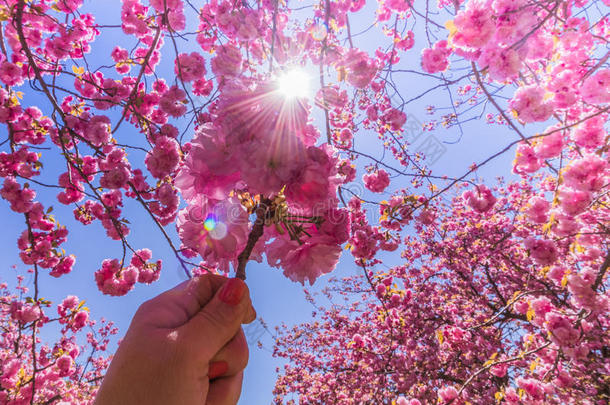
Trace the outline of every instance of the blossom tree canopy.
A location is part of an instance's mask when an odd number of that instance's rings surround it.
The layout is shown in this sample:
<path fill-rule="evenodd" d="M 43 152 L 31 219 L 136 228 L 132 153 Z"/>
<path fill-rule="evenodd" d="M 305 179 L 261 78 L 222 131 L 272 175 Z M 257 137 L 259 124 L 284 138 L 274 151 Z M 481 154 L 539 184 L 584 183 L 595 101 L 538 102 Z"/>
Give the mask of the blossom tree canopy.
<path fill-rule="evenodd" d="M 34 277 L 33 297 L 1 290 L 0 399 L 13 404 L 91 401 L 108 360 L 97 356 L 115 330 L 107 325 L 87 338 L 85 365 L 75 365 L 80 350 L 73 335 L 92 323 L 77 296 L 66 297 L 55 320 L 44 312 L 52 304 L 39 296 L 39 274 L 60 278 L 79 266 L 79 252 L 63 249 L 73 227 L 87 226 L 114 241 L 90 278 L 105 295 L 123 296 L 138 284 L 158 281 L 163 263 L 148 246 L 138 246 L 130 221 L 136 211 L 147 216 L 187 277 L 214 271 L 245 279 L 251 259 L 279 269 L 292 281 L 312 284 L 335 269 L 342 254 L 352 274 L 334 282 L 325 294 L 344 303 L 319 309 L 319 322 L 279 329 L 274 354 L 289 361 L 277 379 L 276 403 L 406 404 L 433 403 L 606 403 L 610 400 L 607 269 L 610 265 L 610 151 L 607 126 L 610 103 L 609 0 L 383 0 L 259 1 L 131 0 L 92 2 L 80 0 L 3 0 L 0 4 L 0 192 L 5 207 L 25 222 L 15 239 L 21 261 Z M 463 173 L 433 173 L 411 133 L 441 133 L 473 134 L 496 146 L 484 160 L 465 163 Z M 40 327 L 57 320 L 62 336 L 53 347 L 37 344 Z M 514 164 L 499 169 L 500 180 L 479 176 L 482 168 L 511 153 Z M 421 124 L 412 118 L 425 110 L 430 116 Z"/>

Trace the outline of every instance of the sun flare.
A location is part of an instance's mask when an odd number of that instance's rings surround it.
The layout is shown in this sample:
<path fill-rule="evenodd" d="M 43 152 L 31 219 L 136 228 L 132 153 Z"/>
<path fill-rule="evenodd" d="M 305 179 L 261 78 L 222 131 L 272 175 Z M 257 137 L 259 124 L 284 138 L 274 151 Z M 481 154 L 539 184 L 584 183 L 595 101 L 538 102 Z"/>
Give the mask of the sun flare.
<path fill-rule="evenodd" d="M 277 81 L 278 85 L 278 90 L 285 98 L 297 98 L 306 97 L 309 93 L 310 88 L 309 83 L 309 75 L 301 69 L 292 69 L 285 72 L 280 76 L 279 76 Z"/>

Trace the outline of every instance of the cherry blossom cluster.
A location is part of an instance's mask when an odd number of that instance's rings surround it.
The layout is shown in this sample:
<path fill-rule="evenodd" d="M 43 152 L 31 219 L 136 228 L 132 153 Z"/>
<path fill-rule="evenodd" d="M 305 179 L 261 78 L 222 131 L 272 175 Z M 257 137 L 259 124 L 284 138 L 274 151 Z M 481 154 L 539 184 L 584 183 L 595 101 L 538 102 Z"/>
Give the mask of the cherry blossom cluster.
<path fill-rule="evenodd" d="M 254 250 L 259 261 L 261 253 L 266 253 L 268 263 L 275 267 L 281 267 L 290 279 L 302 282 L 307 279 L 312 283 L 318 276 L 334 270 L 341 251 L 341 244 L 347 240 L 348 217 L 346 212 L 338 209 L 337 186 L 343 181 L 337 170 L 338 160 L 330 145 L 315 146 L 320 133 L 308 122 L 308 107 L 303 100 L 290 100 L 282 96 L 272 82 L 235 81 L 223 86 L 218 100 L 210 109 L 210 120 L 200 125 L 190 146 L 184 165 L 176 177 L 176 184 L 189 205 L 180 211 L 177 224 L 181 239 L 187 248 L 199 253 L 207 266 L 228 271 L 230 262 L 237 268 L 240 253 L 247 249 Z M 259 226 L 264 227 L 261 242 L 248 237 L 257 225 L 249 223 L 249 215 L 256 215 Z"/>
<path fill-rule="evenodd" d="M 430 204 L 427 209 L 435 212 L 436 219 L 418 223 L 416 235 L 407 236 L 401 255 L 407 264 L 387 269 L 373 261 L 360 261 L 361 274 L 334 281 L 324 293 L 334 305 L 320 308 L 320 298 L 309 296 L 316 305 L 316 318 L 310 323 L 279 329 L 273 355 L 290 360 L 275 384 L 276 403 L 287 403 L 291 397 L 306 402 L 355 404 L 361 402 L 406 404 L 443 403 L 603 403 L 606 395 L 604 349 L 608 342 L 608 316 L 610 297 L 603 276 L 610 266 L 608 251 L 599 252 L 599 236 L 594 236 L 610 213 L 606 204 L 588 212 L 597 225 L 591 232 L 555 240 L 538 238 L 548 232 L 543 220 L 533 227 L 529 215 L 536 192 L 528 182 L 516 182 L 492 189 L 479 185 L 464 184 L 465 191 L 448 204 Z M 579 249 L 571 248 L 578 239 Z"/>
<path fill-rule="evenodd" d="M 1 328 L 0 351 L 0 402 L 9 405 L 32 403 L 48 403 L 57 401 L 69 403 L 92 404 L 104 373 L 109 363 L 108 348 L 113 336 L 118 332 L 111 322 L 97 322 L 89 318 L 89 311 L 84 301 L 73 295 L 68 296 L 60 303 L 55 305 L 39 296 L 38 285 L 34 285 L 35 291 L 29 291 L 24 285 L 24 276 L 18 276 L 18 283 L 14 290 L 9 289 L 7 283 L 0 283 L 0 324 Z M 51 342 L 42 336 L 49 336 L 53 332 L 59 336 Z"/>

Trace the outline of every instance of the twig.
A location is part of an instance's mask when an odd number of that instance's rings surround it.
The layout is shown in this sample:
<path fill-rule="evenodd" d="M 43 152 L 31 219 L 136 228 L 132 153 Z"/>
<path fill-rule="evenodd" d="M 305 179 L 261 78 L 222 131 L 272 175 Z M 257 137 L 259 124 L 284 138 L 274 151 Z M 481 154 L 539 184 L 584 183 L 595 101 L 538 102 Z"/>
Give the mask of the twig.
<path fill-rule="evenodd" d="M 263 198 L 256 209 L 256 219 L 248 237 L 247 244 L 239 255 L 238 258 L 238 266 L 236 270 L 236 278 L 243 280 L 247 279 L 246 278 L 245 268 L 253 249 L 260 238 L 264 234 L 265 219 L 273 216 L 273 213 L 271 209 L 271 201 Z"/>

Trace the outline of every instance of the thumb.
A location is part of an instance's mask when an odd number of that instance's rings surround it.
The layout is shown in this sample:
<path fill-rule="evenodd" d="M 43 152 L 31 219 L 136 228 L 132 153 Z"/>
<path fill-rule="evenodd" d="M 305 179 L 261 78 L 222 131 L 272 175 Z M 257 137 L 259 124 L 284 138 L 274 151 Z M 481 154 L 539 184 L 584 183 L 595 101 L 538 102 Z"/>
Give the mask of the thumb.
<path fill-rule="evenodd" d="M 236 335 L 240 328 L 242 323 L 250 323 L 256 316 L 252 307 L 247 285 L 241 279 L 233 278 L 227 280 L 216 293 L 213 298 L 184 325 L 186 336 L 190 344 L 200 348 L 199 352 L 203 355 L 205 360 L 209 360 Z"/>

